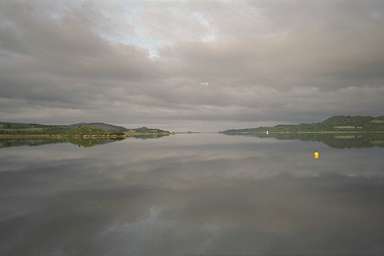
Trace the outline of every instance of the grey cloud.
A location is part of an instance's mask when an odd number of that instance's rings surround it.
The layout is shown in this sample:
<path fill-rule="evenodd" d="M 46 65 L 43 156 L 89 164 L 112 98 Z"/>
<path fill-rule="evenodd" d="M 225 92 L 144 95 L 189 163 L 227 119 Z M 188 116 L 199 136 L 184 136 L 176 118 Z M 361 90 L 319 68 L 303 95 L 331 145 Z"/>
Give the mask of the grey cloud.
<path fill-rule="evenodd" d="M 282 0 L 268 1 L 117 1 L 106 2 L 100 1 L 14 1 L 2 0 L 0 6 L 0 119 L 17 121 L 32 120 L 46 122 L 96 120 L 125 124 L 135 123 L 184 122 L 219 122 L 290 121 L 311 121 L 335 114 L 382 114 L 384 89 L 384 5 L 382 1 L 286 1 Z M 158 51 L 158 57 L 150 58 L 150 51 Z"/>

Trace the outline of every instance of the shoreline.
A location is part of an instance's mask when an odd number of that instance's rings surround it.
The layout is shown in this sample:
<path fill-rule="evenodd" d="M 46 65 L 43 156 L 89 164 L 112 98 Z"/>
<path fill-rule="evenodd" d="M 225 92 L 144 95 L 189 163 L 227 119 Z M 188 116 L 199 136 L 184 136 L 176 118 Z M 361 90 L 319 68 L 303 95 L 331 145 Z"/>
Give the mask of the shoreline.
<path fill-rule="evenodd" d="M 132 134 L 118 135 L 114 134 L 106 135 L 94 135 L 90 134 L 80 135 L 74 135 L 52 134 L 0 134 L 0 139 L 72 139 L 70 138 L 79 139 L 114 139 L 118 140 L 119 139 L 123 139 L 131 137 L 138 137 L 143 136 L 141 137 L 149 136 L 147 137 L 160 136 L 167 136 L 172 134 L 142 133 L 138 133 L 136 134 Z"/>
<path fill-rule="evenodd" d="M 269 135 L 264 132 L 219 132 L 221 133 L 231 135 L 253 134 L 265 135 L 267 136 L 273 134 L 379 134 L 384 133 L 384 131 L 307 131 L 289 132 L 285 132 L 269 131 Z"/>

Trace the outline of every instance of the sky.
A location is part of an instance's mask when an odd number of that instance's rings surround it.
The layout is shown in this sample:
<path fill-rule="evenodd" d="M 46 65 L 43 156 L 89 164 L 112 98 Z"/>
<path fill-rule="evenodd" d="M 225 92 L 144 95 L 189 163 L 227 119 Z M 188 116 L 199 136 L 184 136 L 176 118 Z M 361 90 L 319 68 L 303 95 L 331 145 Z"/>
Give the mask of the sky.
<path fill-rule="evenodd" d="M 220 130 L 230 128 L 241 128 L 269 124 L 319 121 L 333 115 L 384 115 L 384 1 L 380 0 L 213 0 L 154 0 L 150 1 L 108 0 L 0 0 L 0 121 L 51 123 L 68 123 L 101 121 L 133 127 L 146 125 L 175 130 Z"/>

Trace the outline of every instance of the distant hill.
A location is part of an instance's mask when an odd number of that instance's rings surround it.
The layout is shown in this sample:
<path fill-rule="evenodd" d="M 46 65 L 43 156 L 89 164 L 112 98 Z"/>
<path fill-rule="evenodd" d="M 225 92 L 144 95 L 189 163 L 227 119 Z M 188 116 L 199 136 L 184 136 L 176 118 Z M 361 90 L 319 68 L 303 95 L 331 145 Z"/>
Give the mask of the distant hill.
<path fill-rule="evenodd" d="M 79 123 L 67 125 L 51 125 L 28 123 L 22 123 L 0 122 L 0 136 L 5 137 L 9 136 L 40 137 L 38 138 L 56 136 L 67 137 L 82 136 L 95 138 L 99 137 L 110 137 L 119 138 L 132 137 L 151 138 L 164 136 L 172 134 L 171 132 L 154 128 L 140 127 L 142 128 L 128 129 L 123 127 L 100 122 L 94 123 Z"/>
<path fill-rule="evenodd" d="M 64 128 L 67 126 L 63 125 L 49 125 L 30 123 L 25 123 L 7 122 L 0 122 L 0 129 L 28 129 L 47 128 L 53 128 L 53 127 L 57 128 L 59 127 Z"/>
<path fill-rule="evenodd" d="M 127 130 L 127 128 L 123 127 L 100 122 L 98 123 L 79 123 L 68 125 L 47 125 L 43 124 L 25 123 L 0 122 L 0 129 L 48 129 L 53 128 L 66 129 L 77 128 L 83 126 L 96 128 L 112 132 L 123 132 Z"/>
<path fill-rule="evenodd" d="M 287 124 L 280 124 L 275 126 L 269 127 L 262 127 L 242 129 L 233 129 L 224 131 L 221 133 L 228 134 L 245 134 L 268 133 L 321 133 L 328 132 L 332 133 L 343 132 L 375 132 L 380 131 L 384 132 L 384 116 L 373 117 L 371 116 L 333 116 L 321 122 L 315 123 Z"/>
<path fill-rule="evenodd" d="M 136 132 L 151 133 L 163 132 L 167 132 L 167 131 L 159 129 L 153 128 L 142 127 L 134 129 Z"/>
<path fill-rule="evenodd" d="M 110 132 L 124 132 L 128 130 L 127 128 L 120 126 L 113 125 L 105 123 L 99 122 L 95 123 L 78 123 L 70 125 L 68 126 L 71 127 L 77 128 L 83 126 L 84 126 L 96 128 L 104 130 Z"/>

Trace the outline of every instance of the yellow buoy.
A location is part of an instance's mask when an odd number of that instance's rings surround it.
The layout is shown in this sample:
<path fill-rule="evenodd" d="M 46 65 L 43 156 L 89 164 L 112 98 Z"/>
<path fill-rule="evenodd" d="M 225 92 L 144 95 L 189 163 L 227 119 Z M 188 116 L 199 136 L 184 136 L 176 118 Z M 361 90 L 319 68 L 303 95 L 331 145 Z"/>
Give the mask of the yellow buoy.
<path fill-rule="evenodd" d="M 316 151 L 314 152 L 313 153 L 313 158 L 316 159 L 320 159 L 320 152 Z"/>

